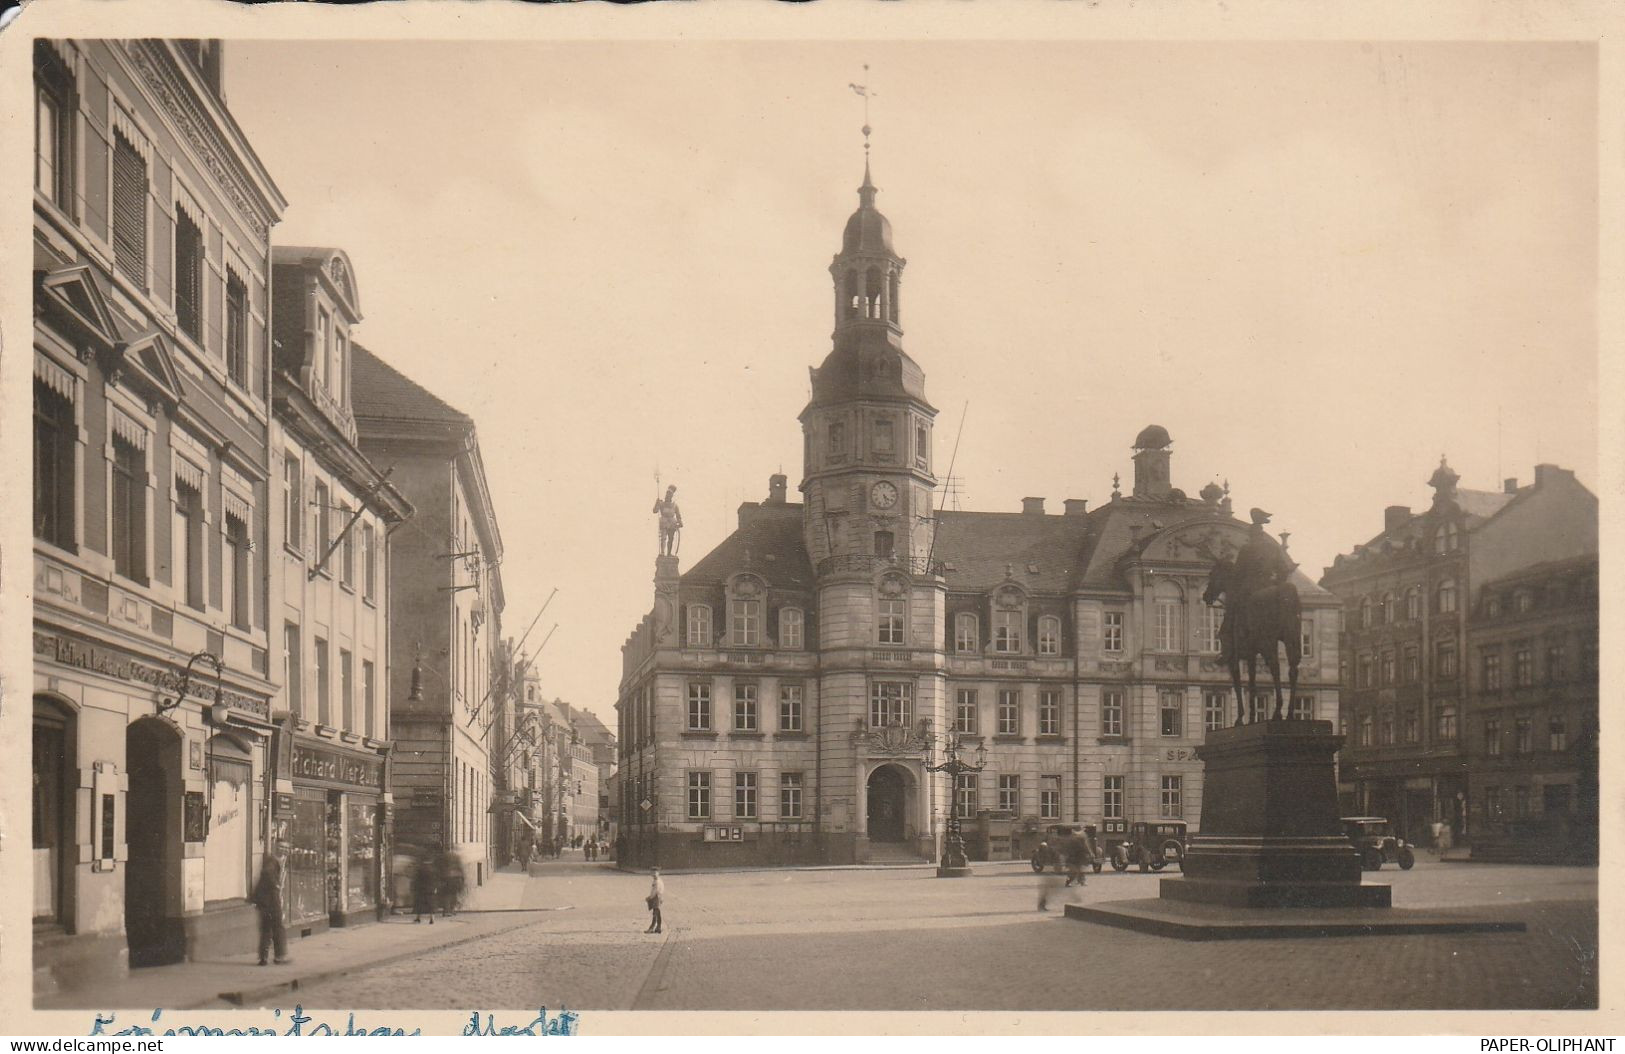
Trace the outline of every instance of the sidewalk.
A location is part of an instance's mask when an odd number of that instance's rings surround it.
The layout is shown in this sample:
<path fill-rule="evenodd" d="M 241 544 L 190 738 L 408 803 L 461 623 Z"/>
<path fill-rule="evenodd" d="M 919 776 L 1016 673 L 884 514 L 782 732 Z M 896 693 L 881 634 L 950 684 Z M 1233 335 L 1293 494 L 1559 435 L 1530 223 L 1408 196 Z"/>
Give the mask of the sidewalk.
<path fill-rule="evenodd" d="M 571 910 L 573 904 L 548 904 L 548 883 L 531 881 L 522 871 L 492 872 L 485 885 L 470 891 L 463 908 L 455 915 L 415 924 L 410 914 L 392 916 L 380 922 L 331 929 L 304 939 L 289 937 L 290 964 L 260 966 L 254 953 L 133 970 L 123 981 L 98 985 L 93 992 L 65 991 L 36 998 L 38 1009 L 186 1009 L 220 1003 L 293 1005 L 288 992 L 362 968 L 374 966 L 506 932 L 522 922 L 514 912 L 541 918 L 543 912 Z"/>

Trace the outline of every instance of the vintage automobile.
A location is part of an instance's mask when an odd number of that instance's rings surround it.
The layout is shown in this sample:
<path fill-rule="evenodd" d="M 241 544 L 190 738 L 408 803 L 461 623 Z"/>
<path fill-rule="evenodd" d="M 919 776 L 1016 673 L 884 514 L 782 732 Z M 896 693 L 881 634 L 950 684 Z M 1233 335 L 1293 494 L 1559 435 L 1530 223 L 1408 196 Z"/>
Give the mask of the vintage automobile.
<path fill-rule="evenodd" d="M 1035 848 L 1030 858 L 1031 866 L 1035 872 L 1043 872 L 1047 867 L 1057 872 L 1066 871 L 1065 842 L 1077 832 L 1076 826 L 1052 825 L 1046 829 L 1044 843 Z M 1087 823 L 1084 828 L 1097 848 L 1092 861 L 1092 869 L 1096 874 L 1102 871 L 1107 855 L 1101 849 L 1095 826 Z"/>
<path fill-rule="evenodd" d="M 1380 869 L 1384 862 L 1397 862 L 1401 869 L 1408 870 L 1414 866 L 1415 860 L 1414 848 L 1391 832 L 1387 818 L 1366 816 L 1362 817 L 1345 817 L 1341 819 L 1345 833 L 1360 855 L 1362 870 L 1374 871 Z"/>
<path fill-rule="evenodd" d="M 1136 863 L 1142 872 L 1159 871 L 1171 863 L 1182 868 L 1187 842 L 1187 828 L 1184 821 L 1172 820 L 1136 821 L 1129 828 L 1127 839 L 1116 847 L 1112 860 L 1112 867 L 1121 873 Z"/>

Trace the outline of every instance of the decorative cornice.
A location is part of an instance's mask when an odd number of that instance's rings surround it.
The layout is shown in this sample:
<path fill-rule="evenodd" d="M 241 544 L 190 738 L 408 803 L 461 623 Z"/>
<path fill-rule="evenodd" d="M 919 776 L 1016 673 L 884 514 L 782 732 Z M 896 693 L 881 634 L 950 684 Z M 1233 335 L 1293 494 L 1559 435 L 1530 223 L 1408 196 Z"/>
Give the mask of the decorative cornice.
<path fill-rule="evenodd" d="M 132 41 L 127 44 L 126 52 L 157 99 L 174 120 L 243 219 L 259 238 L 266 239 L 272 217 L 252 200 L 240 175 L 226 159 L 232 156 L 232 151 L 213 128 L 213 121 L 201 111 L 168 62 L 160 61 L 153 49 L 162 45 L 144 41 Z"/>

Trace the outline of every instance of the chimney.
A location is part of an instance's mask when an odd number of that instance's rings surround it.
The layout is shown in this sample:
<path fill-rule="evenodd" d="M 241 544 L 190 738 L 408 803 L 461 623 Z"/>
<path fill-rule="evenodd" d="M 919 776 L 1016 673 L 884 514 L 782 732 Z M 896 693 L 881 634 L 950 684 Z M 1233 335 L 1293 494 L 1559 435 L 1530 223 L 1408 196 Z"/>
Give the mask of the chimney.
<path fill-rule="evenodd" d="M 753 502 L 744 502 L 739 505 L 737 512 L 738 516 L 738 528 L 742 530 L 752 521 L 757 510 L 761 508 L 761 503 Z"/>
<path fill-rule="evenodd" d="M 1510 495 L 1515 494 L 1518 489 L 1518 481 L 1516 477 L 1509 477 L 1504 480 L 1503 487 L 1504 494 Z"/>
<path fill-rule="evenodd" d="M 1088 499 L 1065 499 L 1063 503 L 1064 505 L 1064 515 L 1070 516 L 1087 514 Z"/>
<path fill-rule="evenodd" d="M 1026 497 L 1022 499 L 1022 513 L 1028 515 L 1044 515 L 1044 505 L 1045 499 L 1042 497 Z"/>
<path fill-rule="evenodd" d="M 1407 506 L 1393 505 L 1385 508 L 1384 531 L 1391 531 L 1407 522 L 1411 517 L 1411 509 Z"/>
<path fill-rule="evenodd" d="M 1549 482 L 1555 482 L 1556 478 L 1563 475 L 1573 475 L 1556 464 L 1544 463 L 1535 465 L 1535 486 L 1542 486 Z"/>
<path fill-rule="evenodd" d="M 783 474 L 775 474 L 770 477 L 770 493 L 766 503 L 768 504 L 781 505 L 786 503 L 787 483 L 787 476 Z"/>

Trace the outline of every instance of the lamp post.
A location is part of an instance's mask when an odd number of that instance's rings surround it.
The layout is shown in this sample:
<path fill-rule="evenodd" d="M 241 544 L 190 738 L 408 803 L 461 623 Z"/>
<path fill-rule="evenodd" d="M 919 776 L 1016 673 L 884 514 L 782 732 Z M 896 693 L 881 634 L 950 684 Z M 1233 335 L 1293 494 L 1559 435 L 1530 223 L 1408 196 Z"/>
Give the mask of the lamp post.
<path fill-rule="evenodd" d="M 957 780 L 961 774 L 978 773 L 985 768 L 987 752 L 985 742 L 978 740 L 975 764 L 959 757 L 959 736 L 951 732 L 946 735 L 946 757 L 942 763 L 927 765 L 927 771 L 948 773 L 949 777 L 948 809 L 943 852 L 936 874 L 940 878 L 968 877 L 971 873 L 964 845 L 956 800 Z"/>

